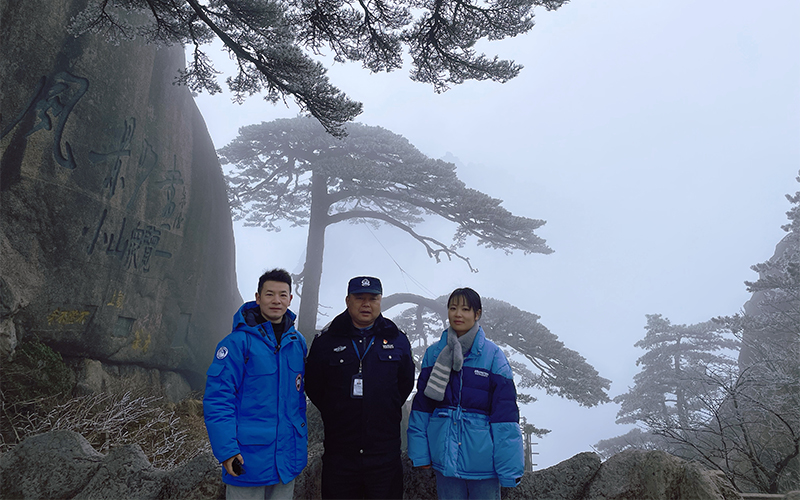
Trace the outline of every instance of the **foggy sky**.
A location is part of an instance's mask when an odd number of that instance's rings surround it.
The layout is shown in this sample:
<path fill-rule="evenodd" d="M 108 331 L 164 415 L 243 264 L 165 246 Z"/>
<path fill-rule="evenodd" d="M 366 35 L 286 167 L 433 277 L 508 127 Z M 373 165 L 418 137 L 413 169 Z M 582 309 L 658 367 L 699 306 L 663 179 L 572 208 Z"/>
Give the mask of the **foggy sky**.
<path fill-rule="evenodd" d="M 661 313 L 675 324 L 691 324 L 738 312 L 749 296 L 742 281 L 757 278 L 750 266 L 768 259 L 785 233 L 780 229 L 790 205 L 783 195 L 799 190 L 796 180 L 800 162 L 800 2 L 575 1 L 554 12 L 536 11 L 536 25 L 528 35 L 480 45 L 478 49 L 525 65 L 521 75 L 506 84 L 469 82 L 437 96 L 430 86 L 409 81 L 406 71 L 371 75 L 354 63 L 329 66 L 330 81 L 365 106 L 359 122 L 383 127 L 403 136 L 428 156 L 459 161 L 458 175 L 467 185 L 499 199 L 514 214 L 548 221 L 538 232 L 556 252 L 550 255 L 510 255 L 469 245 L 464 250 L 480 272 L 473 275 L 462 261 L 434 263 L 418 244 L 394 228 L 341 225 L 328 228 L 322 284 L 320 326 L 343 310 L 347 279 L 364 273 L 381 277 L 386 293 L 411 292 L 435 298 L 463 285 L 541 316 L 541 321 L 570 348 L 579 352 L 612 384 L 611 397 L 626 391 L 638 369 L 634 362 L 644 353 L 632 345 L 644 336 L 645 314 Z M 585 409 L 573 402 L 541 395 L 539 402 L 520 409 L 532 424 L 554 430 L 538 444 L 537 469 L 555 464 L 631 428 L 614 424 L 617 404 Z M 259 273 L 278 266 L 299 273 L 304 259 L 305 228 L 288 228 L 278 234 L 236 224 L 237 274 L 242 296 L 252 301 Z M 256 96 L 237 106 L 227 96 L 201 94 L 196 98 L 217 149 L 235 138 L 239 126 L 298 115 L 296 106 L 269 105 Z M 225 54 L 211 50 L 222 70 L 231 71 Z"/>

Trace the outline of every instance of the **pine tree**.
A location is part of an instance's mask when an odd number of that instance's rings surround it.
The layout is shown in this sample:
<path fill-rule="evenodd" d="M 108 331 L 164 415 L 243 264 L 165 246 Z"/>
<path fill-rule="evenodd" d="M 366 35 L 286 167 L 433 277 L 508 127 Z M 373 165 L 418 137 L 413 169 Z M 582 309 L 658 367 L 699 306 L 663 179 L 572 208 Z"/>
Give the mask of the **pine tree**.
<path fill-rule="evenodd" d="M 278 222 L 309 226 L 305 264 L 300 280 L 302 287 L 298 329 L 308 336 L 315 332 L 327 226 L 343 222 L 381 224 L 397 227 L 422 246 L 429 256 L 439 261 L 443 258 L 461 260 L 474 272 L 470 259 L 460 251 L 469 238 L 486 247 L 526 253 L 549 253 L 553 252 L 535 232 L 545 221 L 513 215 L 501 206 L 501 201 L 468 187 L 457 177 L 455 165 L 423 155 L 404 138 L 383 128 L 354 124 L 349 127 L 349 136 L 342 140 L 331 137 L 316 121 L 306 118 L 278 120 L 242 127 L 237 138 L 219 151 L 223 164 L 233 164 L 228 178 L 232 209 L 235 218 L 244 220 L 245 226 L 256 226 L 275 232 L 279 227 Z M 451 222 L 453 243 L 447 244 L 435 236 L 418 233 L 415 226 L 432 216 Z"/>
<path fill-rule="evenodd" d="M 647 429 L 644 439 L 632 439 L 633 433 L 597 444 L 609 449 L 620 446 L 657 446 L 687 458 L 696 459 L 723 472 L 739 491 L 755 491 L 773 494 L 798 489 L 800 481 L 800 192 L 786 197 L 794 206 L 787 212 L 790 222 L 782 227 L 788 234 L 780 241 L 772 258 L 751 268 L 760 274 L 756 281 L 744 283 L 753 295 L 741 313 L 690 327 L 672 325 L 659 315 L 648 316 L 648 335 L 636 345 L 649 350 L 637 361 L 645 366 L 635 378 L 635 386 L 615 399 L 621 406 L 617 423 L 638 423 Z M 740 345 L 738 361 L 723 354 Z"/>
<path fill-rule="evenodd" d="M 568 348 L 545 326 L 539 322 L 539 316 L 497 299 L 484 296 L 482 300 L 483 310 L 480 323 L 487 337 L 510 354 L 518 353 L 526 358 L 525 362 L 518 361 L 509 355 L 509 361 L 518 380 L 518 401 L 522 404 L 535 402 L 535 397 L 525 393 L 524 389 L 537 388 L 544 389 L 548 395 L 555 395 L 572 400 L 583 406 L 590 407 L 611 401 L 607 394 L 611 382 L 604 378 L 577 352 Z M 409 294 L 389 295 L 383 299 L 384 310 L 403 303 L 414 303 L 418 306 L 407 309 L 394 320 L 408 334 L 413 346 L 420 345 L 415 353 L 419 361 L 429 343 L 438 341 L 447 324 L 446 302 L 448 294 L 432 300 Z"/>
<path fill-rule="evenodd" d="M 725 350 L 732 352 L 739 346 L 735 340 L 724 335 L 717 324 L 709 322 L 692 325 L 673 325 L 668 319 L 656 314 L 647 316 L 646 336 L 634 345 L 644 349 L 646 353 L 637 360 L 637 364 L 642 366 L 641 372 L 634 376 L 634 386 L 613 400 L 621 405 L 616 423 L 645 423 L 651 426 L 668 425 L 687 430 L 701 418 L 702 403 L 697 399 L 706 392 L 702 376 L 708 371 L 735 365 L 735 361 Z"/>
<path fill-rule="evenodd" d="M 437 93 L 468 80 L 491 80 L 504 83 L 517 75 L 522 68 L 518 64 L 477 53 L 474 48 L 479 40 L 498 40 L 528 32 L 533 26 L 533 8 L 538 5 L 553 11 L 569 0 L 494 0 L 487 2 L 471 0 L 398 0 L 374 2 L 259 0 L 90 0 L 88 6 L 76 16 L 69 28 L 76 35 L 88 32 L 102 33 L 113 40 L 140 36 L 151 42 L 166 44 L 178 43 L 193 47 L 191 59 L 180 80 L 198 91 L 218 92 L 217 72 L 202 46 L 218 38 L 237 63 L 237 75 L 228 78 L 227 84 L 240 101 L 244 96 L 261 93 L 272 103 L 287 97 L 294 98 L 302 110 L 317 118 L 327 131 L 344 136 L 343 124 L 360 114 L 362 105 L 351 100 L 328 81 L 325 68 L 311 57 L 328 48 L 336 61 L 357 61 L 373 72 L 394 70 L 402 67 L 405 46 L 411 59 L 413 80 L 432 84 Z"/>

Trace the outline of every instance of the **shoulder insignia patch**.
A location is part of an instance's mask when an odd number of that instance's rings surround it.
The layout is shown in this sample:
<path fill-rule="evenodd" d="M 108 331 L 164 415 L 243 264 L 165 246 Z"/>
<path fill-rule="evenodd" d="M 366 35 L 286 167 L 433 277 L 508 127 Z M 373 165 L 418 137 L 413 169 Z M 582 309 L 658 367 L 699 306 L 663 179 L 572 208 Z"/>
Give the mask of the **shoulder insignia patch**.
<path fill-rule="evenodd" d="M 228 354 L 228 350 L 226 347 L 222 346 L 223 347 L 220 347 L 216 353 L 216 358 L 220 360 L 224 359 Z"/>

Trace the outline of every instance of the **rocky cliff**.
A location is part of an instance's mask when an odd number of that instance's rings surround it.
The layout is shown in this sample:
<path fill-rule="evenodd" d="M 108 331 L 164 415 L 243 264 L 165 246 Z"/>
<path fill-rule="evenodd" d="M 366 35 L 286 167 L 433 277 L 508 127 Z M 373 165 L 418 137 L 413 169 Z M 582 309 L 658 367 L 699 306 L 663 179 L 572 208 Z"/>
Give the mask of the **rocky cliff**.
<path fill-rule="evenodd" d="M 222 171 L 204 122 L 188 88 L 173 84 L 179 70 L 185 66 L 182 47 L 159 48 L 139 40 L 111 43 L 95 34 L 74 37 L 66 32 L 71 19 L 86 6 L 87 0 L 0 0 L 0 201 L 2 209 L 0 225 L 0 356 L 7 361 L 20 337 L 37 338 L 78 363 L 79 382 L 86 391 L 105 390 L 127 376 L 171 388 L 173 400 L 187 393 L 189 385 L 200 388 L 216 342 L 230 330 L 231 315 L 241 303 L 235 278 L 233 230 Z"/>

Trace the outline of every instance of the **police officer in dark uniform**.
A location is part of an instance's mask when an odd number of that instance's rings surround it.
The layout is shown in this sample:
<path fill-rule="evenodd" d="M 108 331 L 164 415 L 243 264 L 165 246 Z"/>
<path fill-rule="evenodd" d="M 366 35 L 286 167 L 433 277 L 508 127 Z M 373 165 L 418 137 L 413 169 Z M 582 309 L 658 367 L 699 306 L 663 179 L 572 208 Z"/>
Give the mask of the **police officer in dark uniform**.
<path fill-rule="evenodd" d="M 381 315 L 382 286 L 378 278 L 361 276 L 350 280 L 346 300 L 347 310 L 336 317 L 315 339 L 309 351 L 305 376 L 306 393 L 322 414 L 325 434 L 322 479 L 322 499 L 403 499 L 403 472 L 400 458 L 402 406 L 411 392 L 414 384 L 415 368 L 408 338 L 394 323 Z"/>

